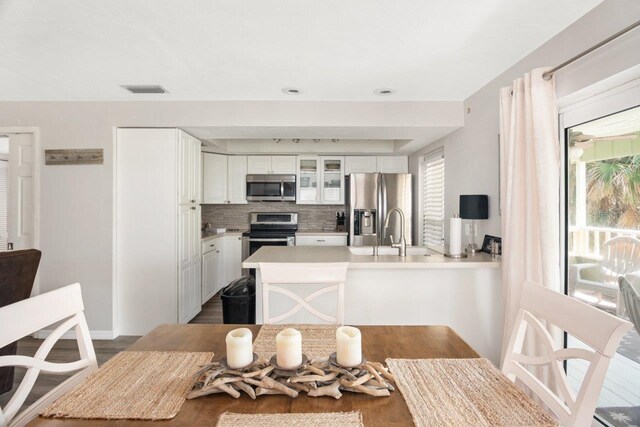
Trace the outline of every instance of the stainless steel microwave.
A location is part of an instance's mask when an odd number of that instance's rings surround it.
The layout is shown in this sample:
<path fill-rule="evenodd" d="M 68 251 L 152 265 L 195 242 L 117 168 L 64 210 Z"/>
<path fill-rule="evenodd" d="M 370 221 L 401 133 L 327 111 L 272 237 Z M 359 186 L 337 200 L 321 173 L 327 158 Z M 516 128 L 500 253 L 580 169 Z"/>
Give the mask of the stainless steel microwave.
<path fill-rule="evenodd" d="M 252 174 L 246 176 L 247 201 L 296 201 L 296 175 L 258 174 L 260 175 Z"/>

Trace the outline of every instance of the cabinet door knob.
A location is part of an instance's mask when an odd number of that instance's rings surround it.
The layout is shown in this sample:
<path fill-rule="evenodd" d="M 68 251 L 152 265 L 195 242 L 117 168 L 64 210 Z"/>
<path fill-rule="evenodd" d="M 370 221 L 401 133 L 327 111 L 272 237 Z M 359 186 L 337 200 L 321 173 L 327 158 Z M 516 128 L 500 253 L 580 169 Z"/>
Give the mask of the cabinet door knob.
<path fill-rule="evenodd" d="M 197 201 L 195 200 L 191 200 L 191 203 L 195 203 Z"/>
<path fill-rule="evenodd" d="M 196 207 L 191 207 L 192 210 L 196 210 Z"/>

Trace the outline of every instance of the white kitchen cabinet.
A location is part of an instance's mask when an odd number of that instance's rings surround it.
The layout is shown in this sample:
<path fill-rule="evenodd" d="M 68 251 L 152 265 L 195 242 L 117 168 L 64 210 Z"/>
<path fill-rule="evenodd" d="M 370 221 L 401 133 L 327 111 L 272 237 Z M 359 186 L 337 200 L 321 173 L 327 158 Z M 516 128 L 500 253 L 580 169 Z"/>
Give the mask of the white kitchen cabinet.
<path fill-rule="evenodd" d="M 382 173 L 408 173 L 408 156 L 378 156 L 376 160 L 377 162 L 377 172 Z"/>
<path fill-rule="evenodd" d="M 242 277 L 242 269 L 241 265 L 242 261 L 242 237 L 235 235 L 224 236 L 224 278 L 225 276 L 223 287 L 228 285 L 232 281 Z"/>
<path fill-rule="evenodd" d="M 271 156 L 271 174 L 296 174 L 296 156 Z"/>
<path fill-rule="evenodd" d="M 324 156 L 320 157 L 321 161 L 321 202 L 323 204 L 329 204 L 344 205 L 345 199 L 345 188 L 344 157 L 329 157 Z"/>
<path fill-rule="evenodd" d="M 227 169 L 227 201 L 231 204 L 247 204 L 246 193 L 247 158 L 247 156 L 228 156 L 227 161 L 228 162 Z"/>
<path fill-rule="evenodd" d="M 296 235 L 295 246 L 347 246 L 347 235 L 325 235 L 321 234 L 315 235 Z"/>
<path fill-rule="evenodd" d="M 247 174 L 269 174 L 271 169 L 271 156 L 247 156 Z"/>
<path fill-rule="evenodd" d="M 247 174 L 296 174 L 296 156 L 247 156 Z"/>
<path fill-rule="evenodd" d="M 319 156 L 299 156 L 297 164 L 297 204 L 328 204 L 343 205 L 345 196 L 344 171 L 345 157 Z"/>
<path fill-rule="evenodd" d="M 203 304 L 213 297 L 218 290 L 221 272 L 220 252 L 219 247 L 221 239 L 214 239 L 206 242 L 204 246 L 207 248 L 203 249 L 202 262 L 202 282 L 201 303 Z"/>
<path fill-rule="evenodd" d="M 226 155 L 210 153 L 202 153 L 203 185 L 203 204 L 225 204 L 228 200 L 228 163 Z"/>
<path fill-rule="evenodd" d="M 143 335 L 162 323 L 186 323 L 200 311 L 201 266 L 200 225 L 201 221 L 200 196 L 201 169 L 200 164 L 200 141 L 176 129 L 117 129 L 116 150 L 116 232 L 115 245 L 116 279 L 118 290 L 117 313 L 120 334 Z"/>
<path fill-rule="evenodd" d="M 229 156 L 211 153 L 202 153 L 203 180 L 203 204 L 243 204 L 247 203 L 246 192 L 247 156 Z"/>
<path fill-rule="evenodd" d="M 374 156 L 346 156 L 345 159 L 345 176 L 353 173 L 373 173 L 377 172 L 377 158 Z"/>

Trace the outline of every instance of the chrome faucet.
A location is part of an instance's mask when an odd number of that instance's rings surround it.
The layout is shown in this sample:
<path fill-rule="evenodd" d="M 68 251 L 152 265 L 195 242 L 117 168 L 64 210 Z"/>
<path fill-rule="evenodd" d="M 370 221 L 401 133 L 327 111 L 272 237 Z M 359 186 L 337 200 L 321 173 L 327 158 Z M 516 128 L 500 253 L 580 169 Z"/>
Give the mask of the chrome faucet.
<path fill-rule="evenodd" d="M 402 210 L 396 207 L 392 207 L 388 212 L 386 216 L 384 225 L 385 229 L 388 229 L 390 217 L 392 212 L 396 212 L 400 215 L 401 227 L 401 236 L 398 243 L 394 243 L 393 235 L 390 235 L 391 243 L 391 247 L 395 248 L 399 248 L 399 257 L 406 257 L 406 250 L 405 227 L 405 216 Z"/>

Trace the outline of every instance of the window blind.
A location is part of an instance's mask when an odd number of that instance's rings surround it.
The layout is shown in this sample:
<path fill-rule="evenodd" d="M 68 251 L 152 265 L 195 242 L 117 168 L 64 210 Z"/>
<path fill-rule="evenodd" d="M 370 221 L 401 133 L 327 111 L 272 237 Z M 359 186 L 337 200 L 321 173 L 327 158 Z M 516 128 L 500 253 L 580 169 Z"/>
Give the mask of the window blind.
<path fill-rule="evenodd" d="M 444 177 L 445 167 L 444 150 L 440 149 L 425 156 L 423 160 L 422 175 L 422 204 L 421 208 L 422 228 L 422 245 L 428 244 L 439 246 L 444 245 Z"/>
<path fill-rule="evenodd" d="M 0 251 L 7 250 L 8 234 L 8 216 L 7 211 L 8 189 L 8 161 L 0 160 Z"/>

